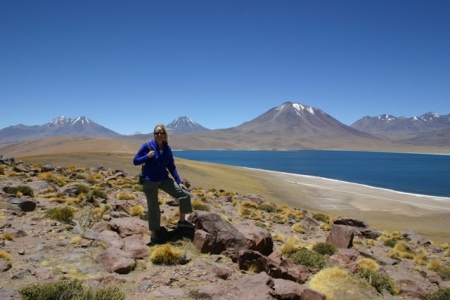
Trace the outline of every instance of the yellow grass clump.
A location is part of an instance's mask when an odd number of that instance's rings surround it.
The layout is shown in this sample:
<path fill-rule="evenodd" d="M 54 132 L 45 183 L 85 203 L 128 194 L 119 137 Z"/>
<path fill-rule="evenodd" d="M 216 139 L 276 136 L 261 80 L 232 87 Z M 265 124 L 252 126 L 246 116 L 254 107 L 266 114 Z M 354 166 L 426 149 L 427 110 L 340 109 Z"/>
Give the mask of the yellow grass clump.
<path fill-rule="evenodd" d="M 293 219 L 296 220 L 300 220 L 304 218 L 303 212 L 299 210 L 295 210 L 293 211 L 289 211 L 288 216 L 288 217 Z"/>
<path fill-rule="evenodd" d="M 2 240 L 7 240 L 12 241 L 14 240 L 14 236 L 10 233 L 5 233 L 1 235 L 0 238 Z"/>
<path fill-rule="evenodd" d="M 57 176 L 50 172 L 43 172 L 45 173 L 41 173 L 39 177 L 42 180 L 44 180 L 51 183 L 54 183 L 61 187 L 65 185 L 68 179 L 62 176 Z"/>
<path fill-rule="evenodd" d="M 282 224 L 286 223 L 288 219 L 288 215 L 284 213 L 278 213 L 271 215 L 269 218 L 272 222 L 280 224 Z"/>
<path fill-rule="evenodd" d="M 157 264 L 174 265 L 178 263 L 179 259 L 181 256 L 182 252 L 176 249 L 172 248 L 170 244 L 167 244 L 159 246 L 154 246 L 151 250 L 151 252 L 150 259 L 152 263 Z"/>
<path fill-rule="evenodd" d="M 145 210 L 143 206 L 141 205 L 137 205 L 133 207 L 132 208 L 130 212 L 130 215 L 133 216 L 138 216 L 142 214 Z"/>
<path fill-rule="evenodd" d="M 302 234 L 305 233 L 305 229 L 302 227 L 300 223 L 296 223 L 292 225 L 291 228 L 291 229 L 295 231 L 295 232 L 302 233 Z"/>
<path fill-rule="evenodd" d="M 356 261 L 357 264 L 362 268 L 371 269 L 369 270 L 377 271 L 379 270 L 379 266 L 377 262 L 375 260 L 368 258 L 361 258 Z"/>
<path fill-rule="evenodd" d="M 416 263 L 420 265 L 424 265 L 424 266 L 428 264 L 428 259 L 426 250 L 424 248 L 420 248 L 417 252 L 413 260 Z"/>
<path fill-rule="evenodd" d="M 300 239 L 296 236 L 290 236 L 285 242 L 281 248 L 281 252 L 284 256 L 288 256 L 289 254 L 293 253 L 304 246 L 302 244 Z"/>
<path fill-rule="evenodd" d="M 272 234 L 272 238 L 274 241 L 283 242 L 284 240 L 284 236 L 280 233 L 272 233 L 271 236 Z"/>
<path fill-rule="evenodd" d="M 356 299 L 368 299 L 364 296 L 368 286 L 363 282 L 353 279 L 347 270 L 341 269 L 338 267 L 332 267 L 330 268 L 326 268 L 314 275 L 312 277 L 307 284 L 311 288 L 324 294 L 327 300 Z"/>
<path fill-rule="evenodd" d="M 450 248 L 448 248 L 449 249 L 446 249 L 445 253 L 444 251 L 445 256 L 450 256 Z"/>
<path fill-rule="evenodd" d="M 0 250 L 0 258 L 4 260 L 9 261 L 11 258 L 11 254 L 8 252 L 4 250 Z"/>
<path fill-rule="evenodd" d="M 413 266 L 412 269 L 413 270 L 417 272 L 421 272 L 422 270 L 423 269 L 419 266 Z"/>
<path fill-rule="evenodd" d="M 201 199 L 196 199 L 191 202 L 193 210 L 199 210 L 206 211 L 210 211 L 210 206 L 202 201 Z"/>
<path fill-rule="evenodd" d="M 122 200 L 133 200 L 135 199 L 134 195 L 122 192 L 119 192 L 117 195 L 117 199 Z"/>
<path fill-rule="evenodd" d="M 395 246 L 389 253 L 390 258 L 398 259 L 405 258 L 410 259 L 414 259 L 415 257 L 415 253 L 413 249 L 408 245 L 407 245 L 405 241 L 399 241 Z"/>
<path fill-rule="evenodd" d="M 249 200 L 240 205 L 238 211 L 238 215 L 242 217 L 242 218 L 254 220 L 261 220 L 262 218 L 261 214 L 259 210 L 257 210 L 257 206 L 256 204 L 252 202 L 250 202 L 256 205 L 256 206 L 250 205 L 248 205 Z"/>
<path fill-rule="evenodd" d="M 438 270 L 441 266 L 441 263 L 437 261 L 432 261 L 428 263 L 427 268 L 430 270 L 434 271 Z"/>
<path fill-rule="evenodd" d="M 3 165 L 0 165 L 0 175 L 5 175 L 5 170 Z"/>

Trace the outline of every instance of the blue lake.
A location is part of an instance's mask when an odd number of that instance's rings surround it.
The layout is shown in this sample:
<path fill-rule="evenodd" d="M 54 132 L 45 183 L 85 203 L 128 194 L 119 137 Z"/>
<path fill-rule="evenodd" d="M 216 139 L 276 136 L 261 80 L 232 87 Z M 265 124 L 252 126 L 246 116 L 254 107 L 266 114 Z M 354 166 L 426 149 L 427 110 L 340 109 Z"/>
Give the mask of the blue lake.
<path fill-rule="evenodd" d="M 401 153 L 342 151 L 303 150 L 295 151 L 239 151 L 217 150 L 185 150 L 173 152 L 175 157 L 198 161 L 283 172 L 322 177 L 356 183 L 404 192 L 411 193 L 446 197 L 450 197 L 450 155 L 413 154 Z"/>

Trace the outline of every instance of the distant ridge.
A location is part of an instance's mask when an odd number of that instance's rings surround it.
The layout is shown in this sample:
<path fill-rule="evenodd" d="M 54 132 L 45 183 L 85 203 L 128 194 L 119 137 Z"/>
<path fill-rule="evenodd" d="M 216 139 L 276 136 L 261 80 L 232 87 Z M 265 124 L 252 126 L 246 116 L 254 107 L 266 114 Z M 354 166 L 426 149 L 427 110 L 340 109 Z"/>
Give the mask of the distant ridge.
<path fill-rule="evenodd" d="M 387 114 L 383 114 L 378 116 L 372 117 L 367 116 L 357 121 L 351 125 L 352 128 L 370 133 L 374 135 L 386 137 L 395 137 L 421 133 L 436 130 L 441 130 L 446 128 L 450 128 L 450 114 L 446 115 L 440 115 L 434 112 L 429 112 L 420 116 L 415 116 L 407 118 L 405 117 L 397 117 Z"/>
<path fill-rule="evenodd" d="M 184 132 L 195 132 L 206 131 L 210 130 L 197 123 L 189 118 L 185 116 L 182 116 L 177 118 L 167 125 L 166 126 L 168 130 L 175 133 Z"/>
<path fill-rule="evenodd" d="M 51 137 L 62 136 L 80 136 L 97 137 L 114 138 L 123 136 L 96 123 L 86 117 L 82 116 L 72 119 L 64 116 L 60 116 L 43 125 L 25 126 L 27 125 L 19 124 L 14 126 L 10 126 L 0 130 L 0 140 L 2 144 L 13 143 L 28 140 Z"/>

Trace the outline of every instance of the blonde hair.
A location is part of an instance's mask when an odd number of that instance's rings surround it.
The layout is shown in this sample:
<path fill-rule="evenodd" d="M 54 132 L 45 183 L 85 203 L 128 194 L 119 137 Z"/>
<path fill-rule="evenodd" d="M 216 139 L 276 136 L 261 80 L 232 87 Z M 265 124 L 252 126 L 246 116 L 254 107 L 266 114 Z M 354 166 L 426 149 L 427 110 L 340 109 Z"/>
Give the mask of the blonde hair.
<path fill-rule="evenodd" d="M 164 124 L 159 124 L 154 127 L 153 133 L 155 133 L 155 132 L 158 127 L 161 128 L 164 133 L 164 143 L 168 143 L 169 137 L 168 131 Z"/>

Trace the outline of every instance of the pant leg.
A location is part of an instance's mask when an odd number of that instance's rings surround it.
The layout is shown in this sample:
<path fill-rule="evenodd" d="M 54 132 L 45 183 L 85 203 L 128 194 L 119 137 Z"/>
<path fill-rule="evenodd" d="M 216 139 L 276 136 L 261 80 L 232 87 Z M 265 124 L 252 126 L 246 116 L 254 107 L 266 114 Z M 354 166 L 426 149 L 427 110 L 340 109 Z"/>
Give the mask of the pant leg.
<path fill-rule="evenodd" d="M 160 208 L 158 200 L 158 188 L 159 182 L 154 182 L 147 180 L 145 180 L 143 186 L 144 193 L 147 201 L 148 215 L 148 222 L 149 230 L 156 231 L 160 230 Z"/>
<path fill-rule="evenodd" d="M 190 193 L 180 188 L 176 182 L 171 178 L 169 177 L 161 182 L 159 186 L 160 190 L 161 189 L 174 198 L 179 205 L 180 213 L 190 213 L 192 212 L 192 208 L 191 199 Z"/>

